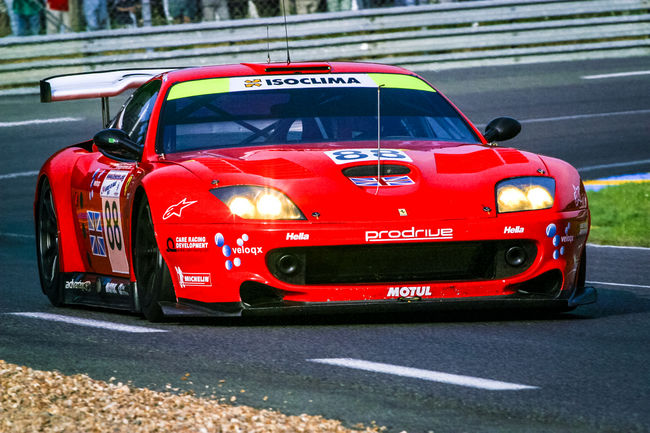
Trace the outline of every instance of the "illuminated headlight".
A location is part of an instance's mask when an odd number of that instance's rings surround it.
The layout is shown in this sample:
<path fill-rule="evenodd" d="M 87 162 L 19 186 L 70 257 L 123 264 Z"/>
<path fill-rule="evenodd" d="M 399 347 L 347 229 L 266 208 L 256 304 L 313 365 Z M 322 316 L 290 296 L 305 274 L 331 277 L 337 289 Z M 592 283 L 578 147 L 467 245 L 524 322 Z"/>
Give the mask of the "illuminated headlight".
<path fill-rule="evenodd" d="M 554 203 L 555 185 L 555 180 L 548 177 L 522 177 L 520 178 L 509 179 L 499 182 L 496 187 L 497 207 L 499 213 L 533 210 L 547 209 L 552 207 Z"/>
<path fill-rule="evenodd" d="M 231 213 L 245 219 L 276 220 L 291 220 L 306 219 L 302 213 L 292 201 L 284 194 L 276 190 L 259 186 L 245 185 L 218 188 L 210 191 L 229 208 Z"/>

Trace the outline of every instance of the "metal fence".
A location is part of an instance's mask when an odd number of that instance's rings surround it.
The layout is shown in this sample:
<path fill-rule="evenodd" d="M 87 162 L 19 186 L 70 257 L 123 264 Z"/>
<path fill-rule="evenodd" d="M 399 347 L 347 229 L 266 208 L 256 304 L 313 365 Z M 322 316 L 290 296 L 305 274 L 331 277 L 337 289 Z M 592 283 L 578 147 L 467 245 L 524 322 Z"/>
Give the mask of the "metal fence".
<path fill-rule="evenodd" d="M 650 0 L 484 0 L 412 6 L 292 15 L 287 16 L 287 28 L 292 61 L 329 60 L 363 60 L 400 65 L 416 70 L 542 61 L 629 56 L 650 54 Z M 10 36 L 0 39 L 0 90 L 34 86 L 43 76 L 135 67 L 176 67 L 245 62 L 285 61 L 286 49 L 284 20 L 282 16 L 208 22 L 23 37 Z"/>

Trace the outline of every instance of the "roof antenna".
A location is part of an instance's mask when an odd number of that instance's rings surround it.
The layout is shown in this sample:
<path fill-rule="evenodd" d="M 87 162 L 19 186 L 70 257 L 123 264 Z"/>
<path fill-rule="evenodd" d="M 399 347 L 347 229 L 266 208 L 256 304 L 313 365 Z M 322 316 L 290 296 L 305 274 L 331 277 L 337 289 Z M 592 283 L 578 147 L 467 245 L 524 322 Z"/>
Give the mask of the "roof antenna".
<path fill-rule="evenodd" d="M 381 184 L 381 127 L 380 92 L 384 84 L 379 84 L 377 90 L 377 189 L 376 193 L 377 193 Z"/>
<path fill-rule="evenodd" d="M 267 24 L 266 28 L 267 34 L 267 63 L 271 64 L 270 50 L 270 46 L 269 31 L 269 27 Z"/>
<path fill-rule="evenodd" d="M 287 55 L 287 64 L 291 64 L 289 49 L 289 44 L 287 24 L 287 16 L 286 11 L 285 0 L 282 0 L 282 4 L 284 20 L 285 34 L 286 47 Z"/>

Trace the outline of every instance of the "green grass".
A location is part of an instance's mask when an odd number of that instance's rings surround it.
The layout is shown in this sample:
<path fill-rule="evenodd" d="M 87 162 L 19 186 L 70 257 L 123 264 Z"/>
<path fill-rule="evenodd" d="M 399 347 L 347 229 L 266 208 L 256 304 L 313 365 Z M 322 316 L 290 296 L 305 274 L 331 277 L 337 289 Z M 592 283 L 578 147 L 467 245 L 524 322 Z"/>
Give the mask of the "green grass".
<path fill-rule="evenodd" d="M 592 219 L 589 241 L 598 244 L 636 246 L 650 247 L 650 182 L 642 183 L 629 183 L 618 186 L 611 186 L 595 192 L 588 192 L 588 196 Z"/>

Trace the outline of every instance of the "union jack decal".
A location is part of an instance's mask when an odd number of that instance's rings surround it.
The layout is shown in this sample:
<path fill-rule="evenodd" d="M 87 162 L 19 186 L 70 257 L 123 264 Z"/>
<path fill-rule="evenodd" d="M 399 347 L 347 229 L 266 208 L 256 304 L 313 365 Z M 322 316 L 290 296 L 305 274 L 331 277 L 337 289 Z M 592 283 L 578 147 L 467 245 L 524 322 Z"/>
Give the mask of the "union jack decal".
<path fill-rule="evenodd" d="M 381 184 L 377 181 L 377 177 L 351 177 L 349 178 L 355 185 L 360 186 L 378 186 Z"/>
<path fill-rule="evenodd" d="M 101 217 L 101 212 L 87 211 L 89 231 L 100 232 L 102 232 Z"/>
<path fill-rule="evenodd" d="M 355 185 L 364 187 L 383 186 L 399 186 L 412 185 L 416 183 L 408 176 L 406 175 L 393 175 L 389 176 L 382 176 L 378 182 L 377 177 L 351 177 L 349 178 Z"/>
<path fill-rule="evenodd" d="M 382 179 L 387 185 L 392 186 L 396 186 L 411 185 L 415 182 L 408 176 L 404 175 L 394 175 L 392 176 L 383 176 Z"/>
<path fill-rule="evenodd" d="M 90 235 L 90 239 L 92 252 L 93 255 L 98 256 L 106 257 L 106 251 L 105 242 L 103 237 L 99 236 Z"/>

